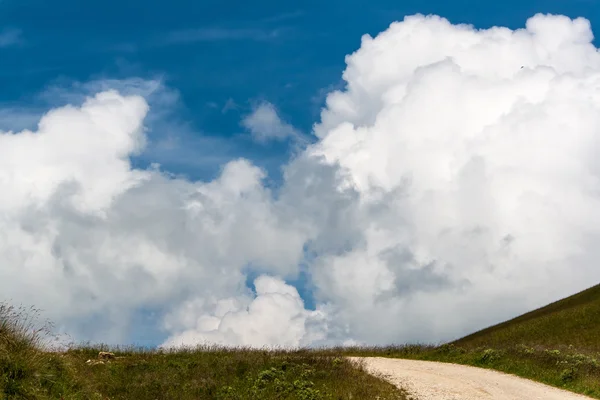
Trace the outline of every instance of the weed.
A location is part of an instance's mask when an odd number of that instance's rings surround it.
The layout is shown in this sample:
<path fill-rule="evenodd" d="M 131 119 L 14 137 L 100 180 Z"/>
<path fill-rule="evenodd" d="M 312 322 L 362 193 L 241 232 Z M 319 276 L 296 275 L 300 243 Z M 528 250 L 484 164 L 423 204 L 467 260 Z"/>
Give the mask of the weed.
<path fill-rule="evenodd" d="M 576 370 L 572 367 L 564 369 L 563 369 L 560 374 L 560 378 L 561 382 L 566 383 L 567 383 L 571 382 L 575 380 Z"/>
<path fill-rule="evenodd" d="M 501 352 L 498 352 L 500 351 L 494 349 L 488 348 L 489 349 L 485 349 L 479 358 L 479 362 L 483 363 L 484 364 L 491 363 L 497 360 L 501 357 Z"/>

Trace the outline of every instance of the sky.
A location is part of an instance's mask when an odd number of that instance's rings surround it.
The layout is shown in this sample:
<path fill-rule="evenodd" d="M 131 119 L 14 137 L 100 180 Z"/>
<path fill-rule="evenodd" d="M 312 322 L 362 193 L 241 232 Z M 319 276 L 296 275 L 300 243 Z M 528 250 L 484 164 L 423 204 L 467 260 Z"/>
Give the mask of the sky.
<path fill-rule="evenodd" d="M 139 1 L 0 1 L 0 300 L 36 306 L 73 340 L 151 346 L 170 346 L 199 344 L 302 346 L 338 344 L 380 344 L 448 341 L 600 282 L 598 238 L 600 168 L 596 155 L 600 141 L 600 59 L 593 36 L 600 22 L 600 3 L 594 0 L 510 1 L 415 1 L 243 2 L 174 0 L 157 6 Z"/>

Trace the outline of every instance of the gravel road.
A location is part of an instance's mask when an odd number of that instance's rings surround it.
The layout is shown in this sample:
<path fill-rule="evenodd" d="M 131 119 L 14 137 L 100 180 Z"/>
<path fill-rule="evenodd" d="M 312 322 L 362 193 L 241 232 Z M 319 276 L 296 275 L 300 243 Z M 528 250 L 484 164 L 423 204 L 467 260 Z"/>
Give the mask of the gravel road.
<path fill-rule="evenodd" d="M 490 370 L 460 365 L 445 363 L 373 357 L 360 358 L 356 357 L 350 357 L 351 361 L 358 362 L 362 361 L 367 371 L 375 375 L 381 376 L 392 383 L 407 390 L 417 400 L 553 400 L 582 400 L 590 398 L 503 373 Z"/>

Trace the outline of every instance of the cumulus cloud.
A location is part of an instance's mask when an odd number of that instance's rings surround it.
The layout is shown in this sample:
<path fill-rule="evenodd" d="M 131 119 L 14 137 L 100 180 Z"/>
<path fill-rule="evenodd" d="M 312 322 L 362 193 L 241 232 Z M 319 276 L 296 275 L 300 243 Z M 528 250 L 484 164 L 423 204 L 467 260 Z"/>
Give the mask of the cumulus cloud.
<path fill-rule="evenodd" d="M 313 133 L 320 139 L 285 165 L 283 183 L 274 194 L 263 183 L 266 174 L 247 160 L 231 160 L 214 181 L 193 181 L 174 177 L 156 167 L 144 171 L 130 166 L 130 156 L 144 150 L 148 104 L 143 95 L 104 90 L 79 104 L 55 108 L 43 116 L 36 130 L 0 133 L 0 192 L 11 194 L 0 199 L 0 294 L 18 301 L 43 305 L 51 318 L 76 338 L 114 342 L 129 338 L 131 316 L 140 310 L 156 310 L 165 345 L 207 343 L 300 346 L 312 344 L 371 343 L 448 340 L 582 289 L 600 280 L 598 241 L 600 236 L 600 166 L 596 155 L 600 149 L 600 60 L 588 20 L 537 14 L 518 30 L 496 27 L 479 31 L 468 25 L 454 25 L 441 17 L 416 15 L 394 24 L 375 38 L 364 35 L 360 49 L 346 58 L 345 88 L 331 92 Z M 293 129 L 281 121 L 272 105 L 262 104 L 244 123 L 264 140 L 291 136 Z M 303 270 L 317 306 L 309 310 L 291 283 Z M 245 284 L 251 271 L 256 278 L 253 291 Z"/>
<path fill-rule="evenodd" d="M 169 330 L 179 325 L 187 329 L 172 337 L 165 343 L 165 347 L 182 346 L 193 346 L 199 344 L 210 344 L 235 345 L 259 347 L 269 344 L 292 348 L 310 345 L 325 338 L 325 323 L 323 311 L 307 311 L 297 289 L 281 280 L 266 275 L 255 279 L 256 297 L 223 299 L 215 302 L 208 302 L 203 298 L 193 300 L 187 303 L 174 315 L 169 317 L 166 322 Z"/>
<path fill-rule="evenodd" d="M 256 141 L 263 143 L 270 141 L 280 141 L 288 138 L 297 139 L 303 135 L 291 125 L 281 120 L 277 111 L 274 105 L 265 101 L 257 105 L 254 109 L 252 113 L 244 117 L 242 121 L 242 126 L 248 130 Z"/>
<path fill-rule="evenodd" d="M 246 280 L 241 270 L 249 263 L 258 264 L 263 272 L 292 277 L 302 253 L 302 226 L 284 215 L 261 183 L 264 173 L 243 159 L 226 164 L 217 180 L 209 182 L 192 182 L 175 178 L 157 169 L 139 170 L 131 167 L 128 156 L 142 150 L 144 144 L 143 121 L 149 109 L 142 96 L 123 96 L 110 90 L 87 99 L 81 106 L 66 106 L 52 110 L 42 118 L 36 131 L 4 132 L 0 134 L 2 153 L 0 187 L 3 193 L 11 193 L 0 201 L 2 211 L 0 257 L 4 265 L 0 270 L 0 290 L 5 298 L 43 307 L 51 319 L 75 338 L 120 343 L 134 327 L 129 325 L 130 317 L 139 309 L 161 308 L 166 315 L 199 294 L 225 299 L 242 295 Z"/>
<path fill-rule="evenodd" d="M 468 332 L 599 281 L 600 273 L 593 265 L 599 254 L 591 243 L 598 239 L 598 164 L 594 155 L 598 149 L 598 98 L 595 94 L 600 82 L 600 55 L 591 42 L 593 37 L 588 20 L 538 14 L 527 22 L 526 28 L 514 31 L 504 28 L 478 30 L 466 25 L 453 25 L 441 17 L 416 15 L 394 24 L 376 38 L 364 35 L 360 49 L 347 58 L 346 90 L 331 93 L 315 132 L 322 140 L 308 151 L 339 167 L 344 189 L 358 192 L 360 200 L 356 205 L 362 240 L 356 245 L 320 259 L 314 266 L 314 276 L 322 298 L 335 304 L 358 336 L 381 342 L 388 340 L 441 340 Z M 402 320 L 390 322 L 389 315 L 395 315 Z"/>

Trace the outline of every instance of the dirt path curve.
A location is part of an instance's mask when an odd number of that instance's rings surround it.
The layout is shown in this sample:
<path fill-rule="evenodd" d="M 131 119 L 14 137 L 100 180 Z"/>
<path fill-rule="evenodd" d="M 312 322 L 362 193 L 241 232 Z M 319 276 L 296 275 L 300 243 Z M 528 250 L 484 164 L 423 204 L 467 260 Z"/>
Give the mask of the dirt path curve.
<path fill-rule="evenodd" d="M 460 365 L 445 363 L 373 357 L 360 358 L 356 357 L 349 357 L 353 362 L 363 360 L 366 370 L 372 374 L 381 376 L 390 382 L 405 389 L 417 400 L 543 400 L 581 400 L 590 398 L 507 374 L 490 370 Z"/>

